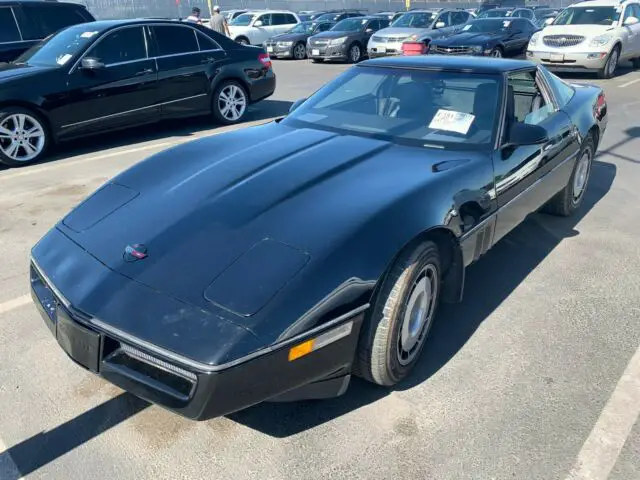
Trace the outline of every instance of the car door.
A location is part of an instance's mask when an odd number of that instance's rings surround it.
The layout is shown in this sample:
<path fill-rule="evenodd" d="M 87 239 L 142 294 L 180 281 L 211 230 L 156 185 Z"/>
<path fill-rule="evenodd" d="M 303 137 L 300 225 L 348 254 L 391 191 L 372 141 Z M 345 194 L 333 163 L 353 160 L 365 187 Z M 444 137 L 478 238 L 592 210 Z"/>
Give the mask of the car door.
<path fill-rule="evenodd" d="M 199 112 L 210 111 L 210 101 L 209 96 L 212 77 L 216 69 L 216 65 L 226 57 L 225 51 L 212 39 L 188 25 L 155 24 L 149 27 L 158 68 L 158 77 L 159 101 L 162 115 L 166 117 L 187 116 Z"/>
<path fill-rule="evenodd" d="M 367 21 L 365 27 L 362 31 L 363 32 L 362 37 L 362 44 L 366 47 L 370 38 L 374 33 L 380 29 L 380 23 L 378 19 L 372 19 Z"/>
<path fill-rule="evenodd" d="M 446 11 L 439 14 L 435 20 L 433 24 L 434 27 L 442 22 L 445 25 L 437 29 L 440 34 L 447 35 L 451 34 L 455 32 L 455 28 L 452 24 L 451 16 L 451 12 Z"/>
<path fill-rule="evenodd" d="M 632 24 L 624 26 L 623 28 L 628 29 L 629 34 L 628 58 L 636 58 L 640 52 L 640 22 L 637 22 Z M 632 17 L 640 21 L 640 4 L 633 3 L 632 4 L 628 4 L 624 15 L 625 19 L 623 22 L 628 18 Z"/>
<path fill-rule="evenodd" d="M 276 34 L 274 25 L 272 27 L 272 20 L 273 14 L 268 13 L 257 16 L 253 23 L 253 27 L 251 32 L 249 32 L 250 40 L 253 45 L 261 45 Z"/>
<path fill-rule="evenodd" d="M 451 18 L 452 30 L 456 32 L 461 31 L 462 27 L 470 20 L 471 16 L 468 12 L 464 11 L 456 11 L 451 13 Z"/>
<path fill-rule="evenodd" d="M 503 42 L 507 56 L 516 56 L 521 54 L 525 49 L 528 43 L 528 41 L 532 33 L 532 28 L 529 27 L 529 21 L 521 18 L 514 18 L 508 22 L 510 22 L 507 28 L 507 35 Z"/>
<path fill-rule="evenodd" d="M 272 27 L 275 34 L 279 34 L 284 33 L 288 31 L 292 28 L 298 23 L 296 19 L 292 14 L 284 13 L 279 13 L 275 14 L 272 14 Z"/>
<path fill-rule="evenodd" d="M 28 42 L 24 42 L 19 29 L 12 7 L 8 6 L 0 6 L 0 62 L 8 62 L 13 60 L 32 45 Z"/>
<path fill-rule="evenodd" d="M 507 102 L 505 127 L 501 140 L 501 146 L 494 156 L 494 164 L 496 195 L 499 208 L 494 241 L 497 241 L 522 222 L 526 216 L 540 207 L 568 182 L 575 159 L 579 150 L 577 130 L 573 125 L 568 115 L 558 109 L 542 74 L 535 69 L 510 73 L 507 78 Z M 511 126 L 517 122 L 541 125 L 547 130 L 549 140 L 546 144 L 512 147 L 508 145 L 508 132 Z"/>
<path fill-rule="evenodd" d="M 117 28 L 97 39 L 81 58 L 92 58 L 104 64 L 103 68 L 88 70 L 83 68 L 80 60 L 72 66 L 69 74 L 68 87 L 68 98 L 53 113 L 54 122 L 58 125 L 61 136 L 71 136 L 136 125 L 156 120 L 159 110 L 157 106 L 158 92 L 156 63 L 147 50 L 148 39 L 143 26 L 138 25 Z"/>

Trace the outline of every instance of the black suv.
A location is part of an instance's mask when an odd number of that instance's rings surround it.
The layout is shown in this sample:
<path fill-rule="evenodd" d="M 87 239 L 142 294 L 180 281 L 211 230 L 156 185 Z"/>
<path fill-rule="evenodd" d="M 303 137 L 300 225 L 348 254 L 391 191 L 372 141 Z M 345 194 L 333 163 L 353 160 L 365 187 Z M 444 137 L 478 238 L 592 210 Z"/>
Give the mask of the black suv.
<path fill-rule="evenodd" d="M 13 60 L 36 43 L 67 26 L 94 21 L 94 18 L 83 5 L 53 1 L 22 0 L 14 1 L 0 0 L 0 62 L 8 62 Z"/>

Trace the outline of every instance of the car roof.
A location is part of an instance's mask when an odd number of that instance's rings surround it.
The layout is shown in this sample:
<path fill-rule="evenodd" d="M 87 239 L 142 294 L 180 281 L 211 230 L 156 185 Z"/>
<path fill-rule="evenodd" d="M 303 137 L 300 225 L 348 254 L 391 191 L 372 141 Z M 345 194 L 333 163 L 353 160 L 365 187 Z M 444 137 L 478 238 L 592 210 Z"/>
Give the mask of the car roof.
<path fill-rule="evenodd" d="M 606 7 L 619 6 L 617 5 L 623 6 L 628 3 L 638 3 L 636 2 L 629 2 L 613 0 L 588 0 L 586 1 L 578 2 L 574 4 L 568 6 L 567 8 L 572 7 L 591 7 L 606 6 Z"/>
<path fill-rule="evenodd" d="M 435 69 L 449 71 L 470 71 L 478 73 L 502 73 L 519 70 L 525 68 L 534 68 L 536 64 L 526 60 L 504 59 L 499 59 L 488 57 L 458 56 L 442 56 L 436 55 L 420 55 L 414 56 L 383 57 L 367 60 L 357 65 L 363 67 L 372 66 L 413 69 L 423 69 L 428 70 Z"/>
<path fill-rule="evenodd" d="M 0 5 L 7 6 L 25 4 L 43 4 L 52 5 L 73 6 L 79 7 L 86 8 L 86 6 L 82 4 L 73 2 L 60 2 L 56 0 L 0 0 Z"/>

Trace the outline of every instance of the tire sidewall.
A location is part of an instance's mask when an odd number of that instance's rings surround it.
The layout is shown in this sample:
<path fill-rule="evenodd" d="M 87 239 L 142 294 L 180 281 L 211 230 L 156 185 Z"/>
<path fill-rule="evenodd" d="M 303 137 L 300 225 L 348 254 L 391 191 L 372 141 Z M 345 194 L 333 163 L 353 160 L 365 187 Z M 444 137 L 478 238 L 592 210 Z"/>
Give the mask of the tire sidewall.
<path fill-rule="evenodd" d="M 600 76 L 604 79 L 609 79 L 614 77 L 617 69 L 617 65 L 619 62 L 620 47 L 617 44 L 611 51 L 603 68 L 602 72 Z M 614 68 L 613 72 L 609 73 L 611 59 L 612 61 L 613 53 L 617 51 L 616 68 Z"/>
<path fill-rule="evenodd" d="M 250 101 L 247 91 L 240 83 L 234 80 L 223 80 L 215 89 L 212 98 L 212 110 L 214 118 L 217 122 L 223 125 L 233 125 L 242 122 L 247 113 Z M 218 103 L 220 93 L 226 86 L 234 85 L 242 90 L 246 100 L 246 106 L 243 113 L 239 119 L 232 121 L 225 118 L 220 111 Z"/>
<path fill-rule="evenodd" d="M 51 133 L 48 127 L 48 125 L 39 114 L 34 111 L 25 108 L 17 107 L 9 107 L 0 109 L 0 123 L 8 116 L 16 114 L 24 114 L 34 118 L 40 123 L 44 133 L 44 146 L 40 154 L 33 159 L 28 161 L 16 161 L 10 158 L 0 151 L 0 165 L 4 165 L 13 168 L 27 166 L 38 162 L 46 155 L 51 143 Z"/>
<path fill-rule="evenodd" d="M 363 53 L 362 47 L 357 43 L 353 43 L 349 46 L 348 51 L 348 62 L 351 63 L 357 63 L 362 59 Z M 354 47 L 358 47 L 359 51 L 359 55 L 358 59 L 354 61 L 352 57 L 351 53 Z"/>
<path fill-rule="evenodd" d="M 293 46 L 293 58 L 296 60 L 303 60 L 307 57 L 306 48 L 302 42 L 300 42 Z M 295 53 L 296 49 L 301 45 L 303 46 L 305 51 L 305 55 L 304 56 L 299 58 L 297 57 L 296 57 Z"/>
<path fill-rule="evenodd" d="M 595 149 L 594 143 L 592 137 L 588 136 L 583 143 L 580 150 L 568 184 L 568 191 L 567 200 L 569 204 L 568 206 L 570 211 L 575 211 L 581 206 L 588 188 L 593 164 Z M 589 165 L 584 187 L 578 199 L 574 201 L 574 193 L 573 189 L 575 177 L 577 173 L 580 161 L 587 151 L 589 151 Z"/>

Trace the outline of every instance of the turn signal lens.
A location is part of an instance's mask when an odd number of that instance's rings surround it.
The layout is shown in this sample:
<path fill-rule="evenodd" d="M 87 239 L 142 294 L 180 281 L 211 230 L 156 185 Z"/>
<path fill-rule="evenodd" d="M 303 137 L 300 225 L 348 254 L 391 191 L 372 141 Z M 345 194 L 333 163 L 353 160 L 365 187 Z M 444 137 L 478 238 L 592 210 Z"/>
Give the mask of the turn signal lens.
<path fill-rule="evenodd" d="M 288 355 L 288 360 L 292 361 L 307 355 L 312 352 L 324 347 L 341 339 L 346 337 L 351 334 L 353 326 L 353 321 L 349 321 L 349 322 L 326 332 L 312 339 L 307 340 L 291 348 Z"/>
<path fill-rule="evenodd" d="M 314 344 L 314 340 L 312 339 L 291 348 L 289 352 L 288 359 L 290 361 L 292 361 L 302 357 L 312 352 Z"/>

